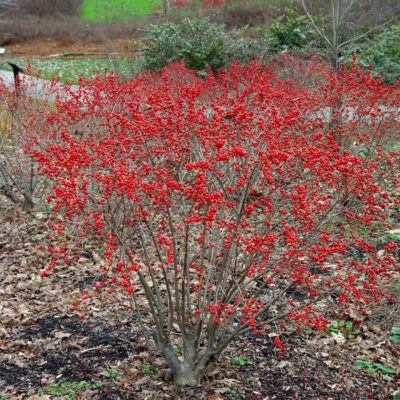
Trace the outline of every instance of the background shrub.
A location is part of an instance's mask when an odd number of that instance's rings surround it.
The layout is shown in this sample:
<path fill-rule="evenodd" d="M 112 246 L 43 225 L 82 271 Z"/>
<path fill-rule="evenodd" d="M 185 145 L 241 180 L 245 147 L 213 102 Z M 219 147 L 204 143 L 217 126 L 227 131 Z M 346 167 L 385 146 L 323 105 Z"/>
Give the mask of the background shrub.
<path fill-rule="evenodd" d="M 270 51 L 279 52 L 288 49 L 303 49 L 313 41 L 315 41 L 316 36 L 309 20 L 306 16 L 300 14 L 292 8 L 286 8 L 283 15 L 276 18 L 267 28 L 266 37 Z"/>
<path fill-rule="evenodd" d="M 382 78 L 388 82 L 393 82 L 400 78 L 400 23 L 389 27 L 372 39 L 360 45 L 356 46 L 349 50 L 348 55 L 357 54 L 357 58 L 361 65 L 366 68 L 372 68 L 373 71 L 378 72 L 382 74 Z"/>
<path fill-rule="evenodd" d="M 234 60 L 244 61 L 255 56 L 261 50 L 254 39 L 243 37 L 241 30 L 226 31 L 224 25 L 211 22 L 207 19 L 191 19 L 187 18 L 179 22 L 168 22 L 158 25 L 151 25 L 146 31 L 145 45 L 142 49 L 144 57 L 144 67 L 151 69 L 159 69 L 175 61 L 183 60 L 189 69 L 200 70 L 210 69 L 214 71 L 227 66 Z"/>

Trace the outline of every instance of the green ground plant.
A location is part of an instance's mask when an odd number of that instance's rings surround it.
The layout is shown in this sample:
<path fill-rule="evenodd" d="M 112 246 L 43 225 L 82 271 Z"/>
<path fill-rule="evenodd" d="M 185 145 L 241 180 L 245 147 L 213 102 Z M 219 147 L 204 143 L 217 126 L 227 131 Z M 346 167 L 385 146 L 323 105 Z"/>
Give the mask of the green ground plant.
<path fill-rule="evenodd" d="M 400 234 L 389 234 L 388 237 L 388 239 L 393 240 L 399 242 L 400 242 Z"/>
<path fill-rule="evenodd" d="M 239 356 L 232 357 L 234 358 L 232 360 L 233 364 L 243 367 L 241 366 L 247 366 L 252 364 L 252 362 L 247 358 L 239 355 Z"/>
<path fill-rule="evenodd" d="M 355 364 L 357 369 L 362 369 L 366 368 L 369 373 L 374 373 L 379 372 L 386 375 L 397 375 L 398 373 L 393 369 L 382 364 L 383 363 L 376 362 L 369 360 L 357 360 Z"/>
<path fill-rule="evenodd" d="M 360 332 L 357 328 L 357 330 L 353 330 L 353 323 L 350 321 L 340 320 L 336 322 L 335 322 L 328 327 L 327 332 L 330 333 L 332 332 L 337 334 L 341 333 L 343 336 L 347 337 L 351 335 L 356 335 Z"/>
<path fill-rule="evenodd" d="M 103 373 L 104 376 L 110 379 L 114 379 L 118 377 L 119 375 L 119 373 L 117 369 L 115 368 L 108 368 L 104 370 Z"/>
<path fill-rule="evenodd" d="M 103 384 L 99 382 L 92 383 L 87 381 L 78 381 L 60 380 L 60 381 L 49 384 L 46 388 L 42 388 L 38 391 L 40 395 L 44 395 L 47 393 L 53 396 L 65 396 L 66 399 L 71 400 L 75 399 L 80 392 L 84 390 L 97 390 L 102 388 Z"/>
<path fill-rule="evenodd" d="M 155 368 L 150 364 L 145 362 L 139 365 L 138 368 L 143 374 L 148 375 L 153 375 L 157 372 L 156 368 Z"/>
<path fill-rule="evenodd" d="M 400 327 L 392 327 L 391 332 L 392 336 L 390 336 L 390 339 L 394 341 L 400 341 Z"/>

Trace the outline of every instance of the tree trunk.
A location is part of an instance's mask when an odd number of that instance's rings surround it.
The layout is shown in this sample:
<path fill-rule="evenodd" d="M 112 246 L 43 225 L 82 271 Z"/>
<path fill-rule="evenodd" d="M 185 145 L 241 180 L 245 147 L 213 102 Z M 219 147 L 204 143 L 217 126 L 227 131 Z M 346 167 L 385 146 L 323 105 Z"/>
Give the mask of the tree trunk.
<path fill-rule="evenodd" d="M 184 360 L 182 361 L 178 358 L 175 351 L 170 344 L 166 344 L 168 345 L 164 345 L 162 350 L 165 358 L 169 365 L 175 384 L 180 387 L 197 386 L 200 380 L 201 374 L 194 370 L 194 362 L 195 352 L 193 346 L 184 345 Z"/>
<path fill-rule="evenodd" d="M 199 385 L 200 381 L 200 377 L 193 371 L 193 367 L 183 362 L 180 366 L 178 370 L 174 375 L 174 381 L 176 386 L 181 387 L 194 387 Z"/>
<path fill-rule="evenodd" d="M 183 387 L 194 387 L 199 385 L 202 378 L 207 371 L 214 366 L 217 360 L 219 353 L 214 350 L 207 349 L 200 355 L 196 340 L 187 337 L 183 339 L 183 361 L 177 355 L 171 344 L 164 344 L 159 347 L 168 363 L 176 386 Z"/>
<path fill-rule="evenodd" d="M 25 195 L 24 193 L 24 198 L 23 207 L 24 211 L 25 211 L 29 212 L 33 210 L 34 206 L 35 205 L 33 200 L 31 196 L 29 195 Z"/>

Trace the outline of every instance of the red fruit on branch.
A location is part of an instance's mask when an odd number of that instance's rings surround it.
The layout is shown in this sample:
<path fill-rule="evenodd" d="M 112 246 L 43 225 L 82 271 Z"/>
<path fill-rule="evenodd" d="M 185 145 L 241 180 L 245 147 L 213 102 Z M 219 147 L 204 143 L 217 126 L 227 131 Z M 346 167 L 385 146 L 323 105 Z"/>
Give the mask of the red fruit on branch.
<path fill-rule="evenodd" d="M 46 135 L 40 125 L 31 124 L 30 129 L 36 130 L 37 140 L 30 153 L 55 184 L 51 198 L 56 213 L 76 229 L 75 243 L 81 239 L 80 233 L 93 235 L 103 242 L 104 278 L 97 286 L 111 294 L 120 293 L 135 300 L 145 295 L 147 303 L 136 303 L 138 308 L 151 314 L 154 343 L 167 360 L 177 385 L 195 385 L 234 337 L 249 331 L 259 334 L 280 327 L 327 329 L 330 309 L 363 313 L 369 305 L 383 298 L 385 282 L 397 271 L 396 261 L 390 254 L 393 244 L 387 245 L 384 257 L 359 231 L 378 223 L 383 227 L 393 202 L 384 183 L 397 184 L 395 174 L 399 164 L 399 153 L 388 151 L 399 130 L 400 96 L 396 87 L 387 85 L 355 68 L 333 76 L 323 73 L 309 88 L 298 81 L 282 79 L 272 68 L 254 63 L 248 66 L 234 65 L 217 76 L 203 79 L 179 65 L 172 65 L 159 74 L 147 74 L 123 83 L 112 77 L 86 82 L 88 97 L 84 99 L 76 96 L 57 102 L 55 111 L 45 111 Z M 174 346 L 177 340 L 182 342 L 183 359 L 179 358 Z M 282 350 L 284 346 L 278 336 L 273 342 Z"/>

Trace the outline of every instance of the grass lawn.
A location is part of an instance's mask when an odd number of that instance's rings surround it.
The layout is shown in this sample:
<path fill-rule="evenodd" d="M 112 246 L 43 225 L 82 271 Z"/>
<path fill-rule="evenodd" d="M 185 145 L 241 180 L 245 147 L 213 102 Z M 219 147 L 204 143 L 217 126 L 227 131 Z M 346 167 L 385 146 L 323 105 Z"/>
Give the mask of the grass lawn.
<path fill-rule="evenodd" d="M 84 0 L 82 5 L 80 14 L 83 19 L 94 21 L 125 19 L 137 15 L 144 15 L 153 13 L 155 8 L 162 5 L 162 0 L 88 0 Z"/>

